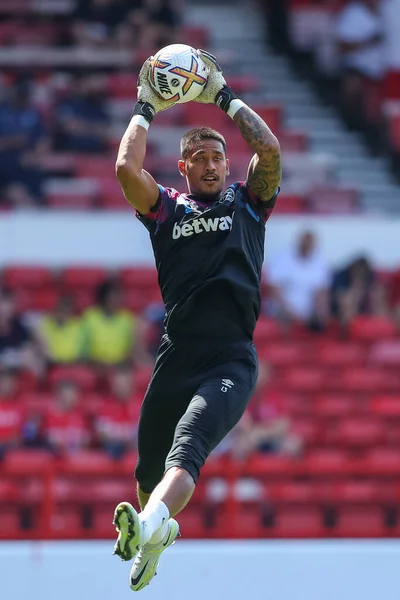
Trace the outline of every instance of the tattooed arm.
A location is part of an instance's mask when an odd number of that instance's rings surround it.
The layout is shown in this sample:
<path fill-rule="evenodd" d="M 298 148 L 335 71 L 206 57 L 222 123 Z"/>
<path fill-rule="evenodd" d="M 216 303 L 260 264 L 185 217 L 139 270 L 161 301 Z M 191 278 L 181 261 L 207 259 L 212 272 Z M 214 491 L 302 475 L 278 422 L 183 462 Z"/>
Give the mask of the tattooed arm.
<path fill-rule="evenodd" d="M 247 106 L 243 106 L 236 113 L 233 118 L 245 140 L 256 153 L 252 158 L 249 165 L 247 178 L 248 184 L 252 192 L 264 202 L 270 201 L 273 197 L 279 186 L 281 179 L 281 158 L 279 142 L 267 125 L 254 111 Z"/>

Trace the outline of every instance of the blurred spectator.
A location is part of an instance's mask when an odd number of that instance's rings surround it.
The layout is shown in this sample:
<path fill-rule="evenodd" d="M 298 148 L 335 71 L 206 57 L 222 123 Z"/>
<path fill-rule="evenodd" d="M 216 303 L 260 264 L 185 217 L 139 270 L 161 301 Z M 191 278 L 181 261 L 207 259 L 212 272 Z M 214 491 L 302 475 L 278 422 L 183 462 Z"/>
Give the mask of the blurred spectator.
<path fill-rule="evenodd" d="M 11 291 L 4 289 L 0 292 L 0 365 L 20 369 L 26 369 L 38 375 L 42 373 L 43 369 L 43 360 L 35 342 L 34 337 L 28 328 L 17 313 L 15 297 Z"/>
<path fill-rule="evenodd" d="M 138 48 L 152 52 L 156 52 L 159 48 L 172 43 L 176 43 L 176 30 L 178 23 L 178 12 L 175 11 L 170 1 L 166 0 L 142 0 L 140 7 L 132 13 L 130 21 L 133 27 L 133 31 L 134 35 L 137 40 Z"/>
<path fill-rule="evenodd" d="M 48 445 L 54 452 L 64 454 L 72 453 L 87 447 L 90 441 L 90 431 L 84 415 L 78 404 L 80 397 L 80 391 L 77 385 L 74 381 L 65 380 L 59 382 L 56 388 L 55 405 L 46 416 L 44 422 L 43 433 Z"/>
<path fill-rule="evenodd" d="M 76 77 L 69 95 L 58 105 L 55 130 L 55 147 L 59 150 L 66 151 L 98 153 L 105 152 L 109 145 L 109 119 L 105 105 L 105 85 L 104 78 L 98 75 L 81 75 Z"/>
<path fill-rule="evenodd" d="M 365 128 L 368 122 L 376 121 L 379 116 L 379 84 L 382 80 L 385 72 L 384 45 L 384 26 L 381 11 L 381 0 L 354 0 L 345 6 L 339 15 L 336 30 L 336 34 L 342 65 L 342 82 L 341 99 L 343 115 L 350 128 Z"/>
<path fill-rule="evenodd" d="M 128 451 L 132 451 L 136 449 L 137 445 L 136 435 L 141 397 L 135 394 L 134 376 L 132 368 L 128 366 L 119 366 L 113 372 L 111 376 L 111 396 L 110 400 L 104 403 L 97 416 L 95 423 L 95 427 L 99 442 L 102 448 L 106 450 L 112 458 L 119 458 Z"/>
<path fill-rule="evenodd" d="M 141 4 L 140 0 L 78 0 L 74 11 L 72 15 L 73 21 L 73 37 L 76 44 L 83 46 L 96 46 L 101 45 L 103 48 L 105 43 L 112 43 L 115 31 L 117 26 L 125 22 L 130 12 Z"/>
<path fill-rule="evenodd" d="M 299 238 L 295 247 L 291 248 L 277 256 L 273 257 L 266 274 L 269 291 L 266 301 L 266 309 L 268 313 L 285 321 L 299 320 L 309 323 L 310 327 L 317 328 L 323 327 L 328 316 L 328 301 L 329 271 L 324 258 L 317 247 L 317 242 L 314 234 L 310 232 L 304 232 Z"/>
<path fill-rule="evenodd" d="M 229 451 L 235 459 L 244 460 L 256 452 L 279 454 L 296 457 L 302 453 L 302 441 L 292 430 L 292 424 L 285 411 L 283 395 L 273 386 L 272 369 L 268 364 L 260 361 L 259 366 L 259 374 L 256 387 L 249 405 L 240 421 L 234 429 L 220 445 L 217 449 L 217 454 Z"/>
<path fill-rule="evenodd" d="M 334 274 L 331 289 L 331 300 L 332 312 L 336 316 L 345 324 L 349 322 L 354 316 L 363 314 L 372 315 L 383 315 L 387 314 L 387 306 L 385 289 L 374 272 L 372 267 L 367 258 L 361 256 Z"/>
<path fill-rule="evenodd" d="M 96 306 L 87 309 L 83 315 L 86 343 L 86 357 L 95 364 L 112 366 L 124 363 L 142 362 L 146 355 L 140 333 L 139 319 L 123 308 L 123 302 L 122 291 L 118 284 L 111 281 L 107 281 L 99 286 L 97 293 Z"/>
<path fill-rule="evenodd" d="M 48 361 L 52 364 L 59 364 L 74 363 L 79 361 L 83 358 L 84 344 L 84 331 L 82 319 L 74 314 L 73 299 L 68 296 L 63 296 L 59 298 L 57 305 L 51 314 L 45 315 L 39 323 L 37 330 L 37 335 L 39 342 Z"/>
<path fill-rule="evenodd" d="M 5 452 L 9 449 L 20 445 L 23 421 L 23 411 L 22 407 L 17 401 L 17 380 L 16 375 L 13 370 L 9 369 L 0 368 L 0 459 L 3 458 Z"/>
<path fill-rule="evenodd" d="M 39 113 L 30 103 L 30 84 L 28 80 L 21 80 L 4 90 L 5 99 L 0 105 L 0 190 L 9 202 L 17 206 L 32 206 L 43 202 L 43 183 L 45 174 L 41 166 L 43 155 L 48 152 L 50 144 L 43 121 Z M 7 188 L 12 184 L 17 186 L 7 192 Z"/>

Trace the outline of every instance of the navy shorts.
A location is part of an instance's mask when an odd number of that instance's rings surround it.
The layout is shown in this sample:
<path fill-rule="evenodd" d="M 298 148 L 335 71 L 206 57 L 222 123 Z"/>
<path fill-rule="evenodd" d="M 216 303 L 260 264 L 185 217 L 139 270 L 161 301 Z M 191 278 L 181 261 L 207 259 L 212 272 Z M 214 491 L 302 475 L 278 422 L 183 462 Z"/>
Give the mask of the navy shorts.
<path fill-rule="evenodd" d="M 152 378 L 142 404 L 138 432 L 138 461 L 135 471 L 135 476 L 142 491 L 149 494 L 161 480 L 165 471 L 174 466 L 181 467 L 188 471 L 196 482 L 202 466 L 211 452 L 238 422 L 246 409 L 254 389 L 258 373 L 257 355 L 252 341 L 223 342 L 191 340 L 171 341 L 165 334 L 159 349 Z"/>

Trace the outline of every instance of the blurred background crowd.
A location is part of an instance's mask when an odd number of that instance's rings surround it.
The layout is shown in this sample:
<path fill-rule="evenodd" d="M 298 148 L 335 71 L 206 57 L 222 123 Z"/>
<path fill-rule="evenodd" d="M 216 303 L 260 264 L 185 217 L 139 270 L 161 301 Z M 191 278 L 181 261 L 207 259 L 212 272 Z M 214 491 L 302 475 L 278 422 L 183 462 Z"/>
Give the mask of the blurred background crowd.
<path fill-rule="evenodd" d="M 259 0 L 246 3 L 218 0 L 0 0 L 0 227 L 21 216 L 37 226 L 37 218 L 52 216 L 51 228 L 71 214 L 77 220 L 98 215 L 134 217 L 115 180 L 115 153 L 135 102 L 137 73 L 143 61 L 165 44 L 181 42 L 216 52 L 230 86 L 264 118 L 280 139 L 283 157 L 283 185 L 267 234 L 268 259 L 263 272 L 262 309 L 255 340 L 260 360 L 260 375 L 254 397 L 240 424 L 212 454 L 216 465 L 227 458 L 250 469 L 253 460 L 287 459 L 306 471 L 300 482 L 279 462 L 253 472 L 253 480 L 275 472 L 288 487 L 278 489 L 286 531 L 320 532 L 321 516 L 315 509 L 314 475 L 339 478 L 350 486 L 353 460 L 382 460 L 385 484 L 374 487 L 368 463 L 357 463 L 355 497 L 368 504 L 365 512 L 352 510 L 348 523 L 355 535 L 397 525 L 391 511 L 383 526 L 382 505 L 372 494 L 397 488 L 400 459 L 400 260 L 375 261 L 375 238 L 366 244 L 339 233 L 336 245 L 352 248 L 341 261 L 334 260 L 332 250 L 311 218 L 357 217 L 361 225 L 383 215 L 395 221 L 400 207 L 400 0 Z M 0 466 L 11 479 L 36 456 L 57 460 L 74 456 L 79 461 L 109 458 L 120 466 L 127 457 L 132 471 L 135 459 L 138 416 L 163 328 L 164 311 L 153 267 L 139 263 L 89 266 L 84 249 L 101 246 L 89 227 L 80 259 L 55 265 L 52 246 L 43 251 L 43 264 L 10 256 L 0 242 Z M 145 166 L 161 184 L 182 188 L 176 165 L 180 136 L 190 127 L 207 123 L 227 137 L 232 182 L 243 178 L 251 154 L 233 123 L 220 110 L 192 102 L 158 114 L 149 132 Z M 0 530 L 16 536 L 21 524 L 14 492 L 6 481 L 0 489 Z M 273 234 L 275 215 L 302 226 L 282 241 L 279 253 L 268 250 L 269 228 Z M 204 535 L 196 514 L 189 512 L 186 525 L 193 535 Z M 391 237 L 383 256 L 399 255 Z M 64 237 L 57 257 L 70 254 Z M 254 535 L 259 533 L 260 515 L 254 512 Z M 100 512 L 98 523 L 103 535 L 109 535 Z M 297 508 L 309 499 L 307 518 Z M 114 502 L 104 484 L 105 501 Z M 114 479 L 108 487 L 117 494 Z"/>

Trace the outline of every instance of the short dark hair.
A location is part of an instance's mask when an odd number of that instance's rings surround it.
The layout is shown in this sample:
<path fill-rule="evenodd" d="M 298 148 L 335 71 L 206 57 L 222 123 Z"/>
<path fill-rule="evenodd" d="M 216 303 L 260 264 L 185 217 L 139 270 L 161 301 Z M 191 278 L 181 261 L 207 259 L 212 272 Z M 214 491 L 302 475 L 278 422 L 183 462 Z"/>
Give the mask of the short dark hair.
<path fill-rule="evenodd" d="M 188 155 L 202 140 L 209 139 L 214 139 L 220 142 L 224 148 L 224 152 L 226 152 L 226 142 L 224 137 L 220 133 L 215 130 L 211 128 L 202 126 L 194 128 L 185 133 L 181 140 L 180 145 L 181 155 L 182 159 L 186 159 Z"/>

